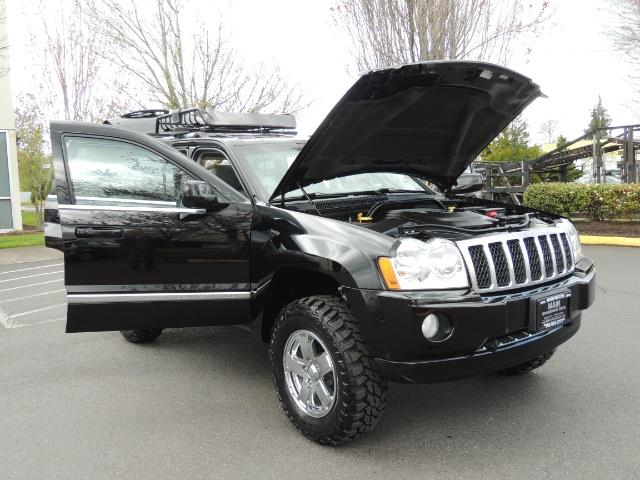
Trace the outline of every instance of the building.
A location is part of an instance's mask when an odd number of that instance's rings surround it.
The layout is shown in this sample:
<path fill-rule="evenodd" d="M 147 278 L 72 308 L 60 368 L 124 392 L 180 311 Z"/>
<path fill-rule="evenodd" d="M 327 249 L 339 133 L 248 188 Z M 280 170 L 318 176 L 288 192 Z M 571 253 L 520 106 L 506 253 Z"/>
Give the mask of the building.
<path fill-rule="evenodd" d="M 0 231 L 22 230 L 20 193 L 17 157 L 15 123 L 13 101 L 9 71 L 9 57 L 7 23 L 7 9 L 6 0 L 0 0 L 0 47 L 6 47 L 0 49 Z"/>

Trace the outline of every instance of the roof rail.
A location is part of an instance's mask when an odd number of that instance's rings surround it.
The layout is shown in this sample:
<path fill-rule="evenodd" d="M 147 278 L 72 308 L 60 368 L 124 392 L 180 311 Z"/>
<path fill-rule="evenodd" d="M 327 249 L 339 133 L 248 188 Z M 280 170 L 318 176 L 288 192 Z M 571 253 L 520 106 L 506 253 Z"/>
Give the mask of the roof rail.
<path fill-rule="evenodd" d="M 171 111 L 163 109 L 141 110 L 128 113 L 118 118 L 106 120 L 104 123 L 116 125 L 153 135 L 178 135 L 193 132 L 216 133 L 277 133 L 289 135 L 296 134 L 296 118 L 290 114 L 231 113 L 204 110 L 199 108 L 190 108 Z"/>

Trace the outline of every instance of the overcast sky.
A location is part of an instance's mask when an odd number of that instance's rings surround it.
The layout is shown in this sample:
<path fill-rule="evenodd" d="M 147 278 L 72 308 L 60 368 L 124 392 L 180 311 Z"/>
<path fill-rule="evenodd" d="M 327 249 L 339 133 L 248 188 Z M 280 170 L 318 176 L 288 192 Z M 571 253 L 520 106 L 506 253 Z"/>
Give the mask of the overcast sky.
<path fill-rule="evenodd" d="M 614 124 L 633 123 L 640 116 L 633 113 L 631 100 L 640 98 L 633 90 L 628 80 L 630 70 L 619 53 L 614 51 L 606 33 L 615 22 L 615 13 L 606 0 L 549 0 L 555 14 L 540 36 L 526 40 L 532 52 L 525 57 L 514 57 L 509 66 L 534 79 L 549 97 L 535 102 L 526 112 L 533 141 L 542 142 L 544 137 L 538 133 L 540 123 L 551 118 L 559 121 L 559 132 L 570 139 L 581 135 L 588 122 L 590 110 L 600 94 Z M 227 21 L 233 44 L 249 59 L 272 61 L 280 66 L 286 75 L 305 90 L 311 105 L 299 114 L 299 130 L 304 134 L 311 133 L 317 125 L 354 80 L 357 72 L 353 71 L 348 38 L 333 23 L 329 1 L 309 0 L 249 0 L 229 2 L 222 2 L 228 6 Z M 29 8 L 18 7 L 19 0 L 9 0 L 11 4 L 9 32 L 12 46 L 12 78 L 15 95 L 29 90 L 33 71 L 27 54 L 30 37 L 25 25 L 32 24 L 28 17 Z"/>

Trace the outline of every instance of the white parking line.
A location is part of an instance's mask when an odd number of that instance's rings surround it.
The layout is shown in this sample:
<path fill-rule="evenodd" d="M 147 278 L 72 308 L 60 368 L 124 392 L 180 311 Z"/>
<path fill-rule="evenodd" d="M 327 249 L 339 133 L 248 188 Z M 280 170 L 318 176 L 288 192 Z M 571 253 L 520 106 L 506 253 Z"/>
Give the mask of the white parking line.
<path fill-rule="evenodd" d="M 63 265 L 63 263 L 56 263 L 54 264 L 27 268 L 8 271 L 2 271 L 1 270 L 0 275 L 5 274 L 14 273 L 32 270 L 39 269 L 55 267 L 58 267 Z"/>
<path fill-rule="evenodd" d="M 14 301 L 23 300 L 29 299 L 33 297 L 42 296 L 56 293 L 63 292 L 65 291 L 64 287 L 63 289 L 58 289 L 50 291 L 43 292 L 20 297 L 13 298 L 4 300 L 1 300 L 0 303 L 1 304 Z"/>
<path fill-rule="evenodd" d="M 60 278 L 59 279 L 47 281 L 31 284 L 8 288 L 4 289 L 0 289 L 0 293 L 3 292 L 11 291 L 19 289 L 48 284 L 57 282 L 61 282 L 65 279 L 61 278 Z"/>
<path fill-rule="evenodd" d="M 39 325 L 49 323 L 58 322 L 66 320 L 67 319 L 63 317 L 59 317 L 61 318 L 58 318 L 43 320 L 32 323 L 21 324 L 17 324 L 11 323 L 9 327 L 6 328 L 20 328 Z"/>
<path fill-rule="evenodd" d="M 55 274 L 62 273 L 65 271 L 63 270 L 58 270 L 56 271 L 50 272 L 31 275 L 20 277 L 2 280 L 0 280 L 0 283 L 14 281 L 31 278 Z"/>
<path fill-rule="evenodd" d="M 15 318 L 34 313 L 36 313 L 48 310 L 67 305 L 66 303 L 60 303 L 32 310 L 9 315 L 8 318 L 10 323 L 13 318 Z"/>
<path fill-rule="evenodd" d="M 17 324 L 11 320 L 15 315 L 10 317 L 0 308 L 0 325 L 7 329 L 16 328 L 21 328 L 31 326 L 62 321 L 66 320 L 66 317 L 60 317 L 52 319 L 46 319 L 31 323 Z"/>

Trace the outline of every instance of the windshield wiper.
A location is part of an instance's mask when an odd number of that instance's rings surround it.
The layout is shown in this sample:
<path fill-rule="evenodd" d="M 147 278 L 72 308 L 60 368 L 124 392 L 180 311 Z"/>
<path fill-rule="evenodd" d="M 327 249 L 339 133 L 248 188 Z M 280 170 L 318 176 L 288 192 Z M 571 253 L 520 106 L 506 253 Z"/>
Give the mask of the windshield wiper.
<path fill-rule="evenodd" d="M 284 197 L 284 201 L 288 201 L 309 200 L 323 198 L 332 198 L 341 197 L 345 196 L 352 195 L 352 193 L 309 193 L 306 195 L 302 195 L 291 197 Z"/>
<path fill-rule="evenodd" d="M 311 200 L 323 198 L 335 198 L 349 196 L 380 195 L 392 193 L 399 193 L 432 194 L 423 190 L 400 189 L 390 188 L 381 188 L 376 190 L 354 191 L 350 192 L 328 193 L 314 193 L 316 192 L 307 193 L 303 191 L 304 195 L 300 195 L 292 197 L 284 197 L 284 201 L 291 201 L 306 200 L 311 202 Z"/>
<path fill-rule="evenodd" d="M 416 193 L 414 194 L 423 193 L 429 193 L 424 190 L 407 189 L 391 188 L 382 188 L 375 191 L 375 192 L 379 194 L 394 193 Z"/>
<path fill-rule="evenodd" d="M 339 195 L 345 196 L 352 195 L 382 195 L 400 193 L 426 194 L 429 194 L 429 192 L 422 190 L 391 188 L 384 187 L 374 190 L 370 190 L 349 192 L 345 192 Z"/>

